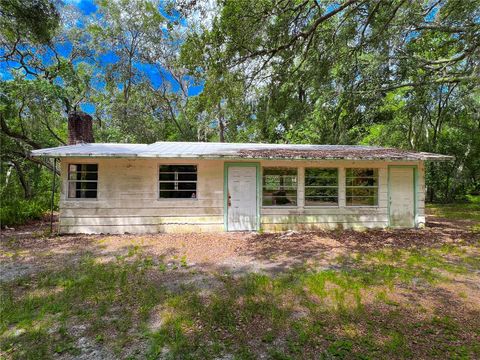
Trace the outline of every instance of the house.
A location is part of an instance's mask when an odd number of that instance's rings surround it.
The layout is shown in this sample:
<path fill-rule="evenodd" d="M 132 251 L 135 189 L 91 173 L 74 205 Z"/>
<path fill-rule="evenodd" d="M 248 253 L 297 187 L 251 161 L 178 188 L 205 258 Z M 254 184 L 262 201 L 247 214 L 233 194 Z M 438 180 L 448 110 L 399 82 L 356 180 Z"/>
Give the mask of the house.
<path fill-rule="evenodd" d="M 226 143 L 159 142 L 151 144 L 84 143 L 32 151 L 32 156 L 58 158 L 61 165 L 61 190 L 59 224 L 61 233 L 138 233 L 212 231 L 264 231 L 307 230 L 321 228 L 378 228 L 393 227 L 410 228 L 423 226 L 425 222 L 425 161 L 451 160 L 449 156 L 369 146 Z"/>

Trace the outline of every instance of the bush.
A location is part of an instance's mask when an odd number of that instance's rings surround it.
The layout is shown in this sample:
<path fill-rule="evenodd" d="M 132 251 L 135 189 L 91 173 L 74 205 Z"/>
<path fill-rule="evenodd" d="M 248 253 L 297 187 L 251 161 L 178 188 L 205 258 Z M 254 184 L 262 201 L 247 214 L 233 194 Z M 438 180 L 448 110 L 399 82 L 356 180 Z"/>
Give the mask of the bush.
<path fill-rule="evenodd" d="M 51 199 L 52 173 L 48 170 L 36 165 L 28 164 L 24 166 L 25 174 L 25 178 L 29 185 L 29 194 L 30 198 L 26 198 L 25 190 L 22 185 L 18 176 L 18 172 L 13 169 L 10 163 L 6 162 L 0 162 L 0 227 L 21 225 L 31 220 L 41 219 L 45 214 L 49 212 Z M 60 188 L 58 178 L 56 182 L 54 209 L 58 208 L 58 204 Z"/>
<path fill-rule="evenodd" d="M 29 220 L 41 219 L 44 214 L 49 211 L 49 206 L 48 201 L 35 199 L 31 200 L 16 199 L 16 200 L 3 203 L 0 210 L 0 223 L 1 227 L 25 224 Z"/>

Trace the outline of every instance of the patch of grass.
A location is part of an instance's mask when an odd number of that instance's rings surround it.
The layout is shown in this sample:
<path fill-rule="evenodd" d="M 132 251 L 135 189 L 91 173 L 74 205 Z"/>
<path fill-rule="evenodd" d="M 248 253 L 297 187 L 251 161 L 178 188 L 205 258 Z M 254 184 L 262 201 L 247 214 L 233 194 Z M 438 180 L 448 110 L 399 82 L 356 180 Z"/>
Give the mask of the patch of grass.
<path fill-rule="evenodd" d="M 378 299 L 393 307 L 389 310 L 366 303 L 365 295 L 388 283 L 392 292 L 397 285 L 408 285 L 412 279 L 421 279 L 428 283 L 438 278 L 434 276 L 436 266 L 443 266 L 443 260 L 421 256 L 417 252 L 407 252 L 392 255 L 399 263 L 395 266 L 379 262 L 373 266 L 360 262 L 356 264 L 357 268 L 321 271 L 312 271 L 301 268 L 275 278 L 254 273 L 238 279 L 227 276 L 222 277 L 226 286 L 220 291 L 206 298 L 199 297 L 195 292 L 185 293 L 169 304 L 170 308 L 165 325 L 161 330 L 152 336 L 151 358 L 157 356 L 160 350 L 167 346 L 173 358 L 211 358 L 226 353 L 236 354 L 240 358 L 255 358 L 250 353 L 266 353 L 271 358 L 287 359 L 316 357 L 321 349 L 322 358 L 373 358 L 384 357 L 409 358 L 415 353 L 412 347 L 413 330 L 410 334 L 407 328 L 420 309 L 406 309 L 403 304 L 390 300 L 385 290 L 378 291 Z M 462 337 L 461 324 L 457 321 L 449 324 L 442 320 L 432 328 L 449 328 L 452 336 L 448 341 L 459 341 Z M 434 332 L 427 335 L 430 349 L 440 352 L 445 356 L 454 355 L 457 350 L 439 344 Z M 479 354 L 473 343 L 464 346 L 471 356 Z M 433 323 L 422 321 L 420 327 L 431 328 Z M 343 326 L 341 332 L 336 331 L 338 325 L 356 324 L 352 327 Z M 386 262 L 391 261 L 391 256 L 376 256 Z M 305 314 L 298 320 L 299 309 Z M 447 271 L 458 271 L 452 267 L 446 267 Z M 377 342 L 377 338 L 386 338 L 383 342 Z"/>
<path fill-rule="evenodd" d="M 341 359 L 345 358 L 350 354 L 352 353 L 353 344 L 351 341 L 347 340 L 337 340 L 333 342 L 332 342 L 323 353 L 323 357 L 327 358 L 341 358 Z"/>
<path fill-rule="evenodd" d="M 300 267 L 276 276 L 252 273 L 240 277 L 229 274 L 218 275 L 219 287 L 206 292 L 187 284 L 172 292 L 165 288 L 165 273 L 175 271 L 167 268 L 163 262 L 142 253 L 139 247 L 130 247 L 125 255 L 107 263 L 100 262 L 91 255 L 87 255 L 77 264 L 61 271 L 44 273 L 3 284 L 0 306 L 0 346 L 3 353 L 14 359 L 52 358 L 56 354 L 78 354 L 77 336 L 85 336 L 121 357 L 132 343 L 147 342 L 147 349 L 142 358 L 210 359 L 230 355 L 237 359 L 254 359 L 262 355 L 272 359 L 331 358 L 367 359 L 372 358 L 480 358 L 480 348 L 476 342 L 480 321 L 474 313 L 457 316 L 460 307 L 444 306 L 441 313 L 434 313 L 439 305 L 465 301 L 466 294 L 435 292 L 436 286 L 480 267 L 478 257 L 479 247 L 453 244 L 436 248 L 416 249 L 381 249 L 362 254 L 345 255 L 332 269 L 320 271 L 312 268 Z M 434 312 L 427 314 L 419 300 L 430 301 L 437 301 L 432 307 Z M 72 325 L 86 325 L 83 335 L 71 333 Z M 154 328 L 149 325 L 154 311 L 160 325 Z M 416 290 L 420 282 L 422 291 Z"/>
<path fill-rule="evenodd" d="M 213 294 L 206 299 L 200 298 L 196 292 L 188 291 L 169 300 L 163 314 L 165 321 L 161 330 L 152 335 L 152 346 L 149 356 L 155 358 L 166 345 L 174 358 L 209 358 L 220 355 L 224 351 L 237 353 L 241 358 L 248 358 L 245 353 L 252 336 L 256 336 L 261 343 L 262 336 L 265 343 L 270 343 L 268 333 L 271 341 L 276 336 L 287 320 L 290 311 L 288 306 L 278 306 L 281 301 L 277 298 L 282 295 L 281 286 L 273 279 L 263 275 L 251 274 L 239 280 L 229 277 L 223 277 L 224 287 L 220 292 Z"/>
<path fill-rule="evenodd" d="M 185 255 L 181 257 L 180 262 L 181 267 L 186 267 L 188 266 L 187 261 L 187 259 Z"/>
<path fill-rule="evenodd" d="M 163 288 L 147 280 L 141 259 L 130 264 L 120 259 L 113 263 L 98 264 L 92 257 L 86 256 L 79 265 L 59 272 L 40 273 L 34 282 L 31 278 L 25 278 L 10 284 L 2 285 L 0 336 L 0 346 L 2 350 L 14 347 L 15 358 L 35 358 L 35 354 L 53 354 L 57 352 L 71 352 L 75 350 L 70 341 L 68 333 L 61 329 L 57 330 L 58 322 L 67 322 L 75 318 L 77 322 L 89 324 L 91 336 L 109 342 L 112 347 L 120 349 L 131 340 L 133 330 L 138 328 L 138 319 L 144 322 L 148 320 L 151 310 L 166 293 Z M 22 335 L 18 336 L 10 330 L 12 326 L 21 331 Z"/>
<path fill-rule="evenodd" d="M 79 350 L 75 345 L 73 338 L 64 331 L 60 331 L 55 334 L 51 334 L 43 329 L 34 329 L 18 334 L 11 334 L 16 339 L 2 343 L 2 351 L 6 354 L 10 354 L 13 358 L 24 359 L 39 359 L 48 358 L 55 354 L 62 354 L 67 353 L 73 355 L 79 355 Z M 18 346 L 20 344 L 23 346 Z"/>
<path fill-rule="evenodd" d="M 427 208 L 430 214 L 441 217 L 449 219 L 458 220 L 470 220 L 476 222 L 480 222 L 480 196 L 469 196 L 468 201 L 464 203 L 442 204 L 427 204 Z M 476 226 L 479 227 L 478 223 Z"/>
<path fill-rule="evenodd" d="M 390 339 L 385 342 L 385 347 L 388 352 L 394 354 L 402 353 L 406 355 L 408 355 L 410 352 L 407 345 L 407 341 L 405 337 L 402 333 L 397 331 L 394 331 L 389 334 L 389 338 Z"/>

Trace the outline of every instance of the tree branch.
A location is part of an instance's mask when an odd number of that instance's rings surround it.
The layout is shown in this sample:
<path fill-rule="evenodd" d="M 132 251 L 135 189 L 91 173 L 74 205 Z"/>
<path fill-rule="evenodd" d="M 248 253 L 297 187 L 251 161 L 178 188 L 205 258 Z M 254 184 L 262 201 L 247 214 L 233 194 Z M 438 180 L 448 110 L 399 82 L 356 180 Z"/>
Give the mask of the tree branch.
<path fill-rule="evenodd" d="M 35 149 L 40 149 L 41 145 L 36 142 L 35 141 L 20 133 L 14 131 L 9 128 L 5 121 L 3 114 L 0 114 L 0 130 L 6 135 L 10 137 L 21 141 L 31 146 Z"/>
<path fill-rule="evenodd" d="M 250 58 L 260 56 L 269 55 L 273 57 L 276 53 L 287 49 L 294 45 L 300 38 L 306 39 L 312 35 L 316 30 L 320 24 L 324 22 L 350 6 L 356 3 L 360 2 L 360 0 L 349 0 L 340 6 L 315 20 L 310 29 L 301 32 L 293 36 L 290 41 L 275 48 L 268 49 L 264 49 L 252 52 L 248 55 L 240 59 L 237 63 L 240 63 Z"/>

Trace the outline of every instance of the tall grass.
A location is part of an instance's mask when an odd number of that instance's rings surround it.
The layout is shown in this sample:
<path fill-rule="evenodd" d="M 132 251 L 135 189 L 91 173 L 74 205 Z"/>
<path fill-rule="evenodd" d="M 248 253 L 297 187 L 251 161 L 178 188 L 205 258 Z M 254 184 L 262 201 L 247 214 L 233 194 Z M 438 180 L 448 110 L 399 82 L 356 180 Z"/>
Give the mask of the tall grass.
<path fill-rule="evenodd" d="M 43 215 L 49 211 L 50 207 L 50 203 L 48 197 L 28 200 L 20 199 L 16 199 L 3 201 L 0 210 L 0 227 L 20 225 L 32 220 L 41 219 Z"/>
<path fill-rule="evenodd" d="M 6 226 L 15 226 L 23 224 L 31 220 L 41 219 L 43 215 L 49 211 L 51 198 L 52 176 L 51 172 L 39 166 L 31 168 L 26 175 L 29 189 L 28 194 L 26 194 L 17 177 L 15 171 L 9 174 L 9 167 L 2 163 L 0 166 L 0 225 L 3 229 Z M 55 208 L 58 203 L 59 197 L 59 182 L 57 177 L 55 193 Z"/>

